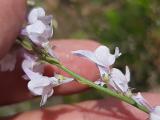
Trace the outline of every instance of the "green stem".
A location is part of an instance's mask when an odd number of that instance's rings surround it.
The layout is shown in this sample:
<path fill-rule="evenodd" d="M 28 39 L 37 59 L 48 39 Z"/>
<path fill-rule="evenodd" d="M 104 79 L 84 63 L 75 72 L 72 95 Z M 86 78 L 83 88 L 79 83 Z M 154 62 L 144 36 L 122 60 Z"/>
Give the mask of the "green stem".
<path fill-rule="evenodd" d="M 145 113 L 149 113 L 149 111 L 145 106 L 135 103 L 137 102 L 130 97 L 126 96 L 125 96 L 121 94 L 119 94 L 115 92 L 110 89 L 102 87 L 87 79 L 83 77 L 82 77 L 79 75 L 70 70 L 61 64 L 59 62 L 56 58 L 54 58 L 47 53 L 44 49 L 40 48 L 33 44 L 29 41 L 24 39 L 19 38 L 19 40 L 17 40 L 17 44 L 18 43 L 24 48 L 29 51 L 34 51 L 43 61 L 44 59 L 44 61 L 57 66 L 59 68 L 63 70 L 75 78 L 75 79 L 84 84 L 88 84 L 87 85 L 103 92 L 106 93 L 111 96 L 119 99 L 133 106 L 134 106 L 139 109 L 145 112 Z"/>
<path fill-rule="evenodd" d="M 136 103 L 131 97 L 125 96 L 121 94 L 119 94 L 107 88 L 102 87 L 89 80 L 86 79 L 73 72 L 64 66 L 62 65 L 55 65 L 66 72 L 75 78 L 80 82 L 87 84 L 87 85 L 103 92 L 106 93 L 111 96 L 119 99 L 133 106 L 134 106 L 139 109 L 145 112 L 145 113 L 149 113 L 148 109 L 145 107 L 141 105 Z"/>

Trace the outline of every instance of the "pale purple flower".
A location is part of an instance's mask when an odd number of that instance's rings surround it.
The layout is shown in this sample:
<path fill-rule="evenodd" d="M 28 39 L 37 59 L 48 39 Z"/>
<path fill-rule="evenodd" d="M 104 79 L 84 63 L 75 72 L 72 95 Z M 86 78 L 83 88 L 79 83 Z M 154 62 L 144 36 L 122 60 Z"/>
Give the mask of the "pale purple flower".
<path fill-rule="evenodd" d="M 43 43 L 48 42 L 48 39 L 52 37 L 53 33 L 52 22 L 52 17 L 51 15 L 47 16 L 45 16 L 45 12 L 43 8 L 34 8 L 34 10 L 33 8 L 29 14 L 28 19 L 29 24 L 21 31 L 21 34 L 24 35 L 28 36 L 32 41 L 33 42 L 36 44 L 41 46 Z"/>
<path fill-rule="evenodd" d="M 89 59 L 98 65 L 98 66 L 101 76 L 103 76 L 103 75 L 108 73 L 110 69 L 109 67 L 114 64 L 115 61 L 117 57 L 118 57 L 122 54 L 119 52 L 119 48 L 117 46 L 115 49 L 115 53 L 113 54 L 111 54 L 109 48 L 105 46 L 102 45 L 100 46 L 93 52 L 86 50 L 82 50 L 72 51 L 73 54 L 80 55 L 85 57 Z"/>
<path fill-rule="evenodd" d="M 150 113 L 150 120 L 160 120 L 160 106 L 156 106 L 155 109 L 154 107 Z"/>
<path fill-rule="evenodd" d="M 124 75 L 119 69 L 115 68 L 112 68 L 109 75 L 109 85 L 115 90 L 122 93 L 126 93 L 129 92 L 128 82 L 130 81 L 130 72 L 128 66 L 126 66 L 126 72 Z"/>
<path fill-rule="evenodd" d="M 15 68 L 16 62 L 16 58 L 17 56 L 16 51 L 12 51 L 14 52 L 11 52 L 5 55 L 0 61 L 0 71 L 4 72 L 7 71 L 13 71 Z"/>
<path fill-rule="evenodd" d="M 145 106 L 149 111 L 149 120 L 160 120 L 160 106 L 152 107 L 148 102 L 141 94 L 140 92 L 138 93 L 136 94 L 138 95 L 132 95 L 132 99 L 134 99 L 137 103 L 138 104 Z"/>
<path fill-rule="evenodd" d="M 58 74 L 53 75 L 53 77 L 48 77 L 43 75 L 44 65 L 36 62 L 35 60 L 31 59 L 25 59 L 22 64 L 22 67 L 27 77 L 24 78 L 27 78 L 31 81 L 28 82 L 28 89 L 35 95 L 41 95 L 42 97 L 41 101 L 40 106 L 43 106 L 46 102 L 48 97 L 49 97 L 53 94 L 54 90 L 53 92 L 53 87 L 66 83 L 70 82 L 75 79 L 71 78 L 63 77 L 62 75 L 58 75 Z"/>
<path fill-rule="evenodd" d="M 139 104 L 145 106 L 150 112 L 153 108 L 152 107 L 148 102 L 141 94 L 140 92 L 138 93 L 136 94 L 138 95 L 133 95 L 132 98 Z"/>
<path fill-rule="evenodd" d="M 73 54 L 81 55 L 86 57 L 95 63 L 96 63 L 99 69 L 102 81 L 96 81 L 96 84 L 103 85 L 104 83 L 108 83 L 110 87 L 119 92 L 126 93 L 127 93 L 129 89 L 128 84 L 128 83 L 130 80 L 130 74 L 129 69 L 126 65 L 126 73 L 125 75 L 119 70 L 115 68 L 110 68 L 111 65 L 113 65 L 117 57 L 119 57 L 121 54 L 118 47 L 115 48 L 115 53 L 113 54 L 111 54 L 109 48 L 105 46 L 99 46 L 94 52 L 83 50 L 73 51 Z"/>

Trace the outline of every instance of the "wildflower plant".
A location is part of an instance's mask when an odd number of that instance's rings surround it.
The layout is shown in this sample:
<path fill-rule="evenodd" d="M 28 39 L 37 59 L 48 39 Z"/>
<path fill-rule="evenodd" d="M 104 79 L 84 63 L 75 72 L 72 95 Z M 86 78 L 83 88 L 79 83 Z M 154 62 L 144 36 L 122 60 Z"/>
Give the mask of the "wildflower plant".
<path fill-rule="evenodd" d="M 101 45 L 93 52 L 86 50 L 82 50 L 72 51 L 72 54 L 76 55 L 80 57 L 85 57 L 92 62 L 96 64 L 98 69 L 99 69 L 100 75 L 99 79 L 97 81 L 93 82 L 75 73 L 64 66 L 58 59 L 53 52 L 52 47 L 49 43 L 49 41 L 53 34 L 53 30 L 52 21 L 53 17 L 50 15 L 46 15 L 44 9 L 40 7 L 32 9 L 28 16 L 28 22 L 25 26 L 21 31 L 21 35 L 18 38 L 16 42 L 23 47 L 24 55 L 24 59 L 22 63 L 22 68 L 25 74 L 23 77 L 24 79 L 28 80 L 28 88 L 32 94 L 37 96 L 41 96 L 40 106 L 44 106 L 48 98 L 54 94 L 54 87 L 63 84 L 76 80 L 81 83 L 89 86 L 98 90 L 127 103 L 149 114 L 149 120 L 160 120 L 160 106 L 152 107 L 143 96 L 139 93 L 136 95 L 132 93 L 132 89 L 127 85 L 130 81 L 130 73 L 129 68 L 127 65 L 125 74 L 118 69 L 113 67 L 116 60 L 121 54 L 117 46 L 113 55 L 110 51 L 108 47 Z M 13 71 L 16 61 L 16 52 L 23 49 L 19 49 L 14 51 L 13 51 L 0 60 L 0 69 L 3 73 L 3 71 Z M 56 73 L 51 76 L 45 76 L 44 69 L 46 64 L 50 64 L 56 66 L 67 73 L 73 77 L 71 78 L 67 77 Z"/>

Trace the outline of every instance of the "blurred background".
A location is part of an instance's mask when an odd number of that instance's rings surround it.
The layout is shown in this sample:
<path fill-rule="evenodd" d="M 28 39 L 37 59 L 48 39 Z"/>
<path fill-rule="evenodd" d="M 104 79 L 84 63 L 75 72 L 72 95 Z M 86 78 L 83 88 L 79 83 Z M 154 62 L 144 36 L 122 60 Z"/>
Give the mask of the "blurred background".
<path fill-rule="evenodd" d="M 89 39 L 97 41 L 109 47 L 113 52 L 115 47 L 118 46 L 123 54 L 116 62 L 115 66 L 119 68 L 124 71 L 125 65 L 129 65 L 131 72 L 131 79 L 130 86 L 137 89 L 132 90 L 135 92 L 140 91 L 160 92 L 160 86 L 160 49 L 160 0 L 95 0 L 41 0 L 37 0 L 33 1 L 31 0 L 27 2 L 30 4 L 36 3 L 36 6 L 43 6 L 47 10 L 48 14 L 53 14 L 54 18 L 54 39 L 71 38 L 76 40 L 85 39 Z M 86 100 L 93 99 L 99 99 L 107 96 L 94 90 L 90 90 L 79 94 L 67 96 L 58 96 L 51 98 L 47 104 L 48 106 L 56 104 L 65 103 L 73 103 Z M 39 109 L 39 98 L 34 99 L 36 100 L 26 101 L 26 102 L 10 106 L 5 106 L 0 108 L 0 116 L 11 115 L 20 112 L 32 109 Z"/>

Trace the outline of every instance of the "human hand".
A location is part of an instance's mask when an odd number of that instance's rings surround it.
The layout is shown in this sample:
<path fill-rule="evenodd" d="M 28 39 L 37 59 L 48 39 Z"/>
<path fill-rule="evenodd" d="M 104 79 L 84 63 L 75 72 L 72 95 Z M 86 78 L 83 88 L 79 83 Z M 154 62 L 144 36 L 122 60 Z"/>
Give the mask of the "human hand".
<path fill-rule="evenodd" d="M 0 58 L 5 55 L 10 48 L 11 46 L 14 42 L 24 21 L 25 16 L 26 8 L 25 0 L 0 0 L 0 52 Z"/>
<path fill-rule="evenodd" d="M 147 114 L 137 109 L 132 106 L 113 98 L 106 98 L 108 99 L 101 100 L 97 100 L 87 101 L 75 104 L 63 105 L 58 105 L 53 107 L 49 107 L 44 109 L 35 110 L 26 112 L 10 117 L 2 119 L 3 120 L 147 120 L 148 116 Z M 159 104 L 160 96 L 159 94 L 153 93 L 143 93 L 143 96 L 153 105 L 157 105 Z"/>
<path fill-rule="evenodd" d="M 130 120 L 146 119 L 147 115 L 136 109 L 128 105 L 118 101 L 114 99 L 106 99 L 108 100 L 94 101 L 89 101 L 73 105 L 61 105 L 59 106 L 41 110 L 26 112 L 28 113 L 23 113 L 6 119 L 23 120 L 27 119 L 28 120 L 32 119 L 37 120 L 48 120 L 53 119 L 57 120 L 78 119 L 82 120 L 89 119 L 93 120 L 98 119 L 102 120 L 105 119 L 110 119 L 114 120 L 118 119 L 125 120 L 131 119 Z M 75 72 L 91 80 L 95 80 L 99 77 L 98 72 L 96 65 L 92 63 L 86 59 L 70 55 L 70 51 L 79 49 L 83 49 L 94 50 L 99 44 L 95 42 L 89 41 L 84 41 L 63 40 L 59 41 L 55 41 L 53 42 L 55 46 L 55 51 L 59 57 L 63 64 Z M 11 0 L 1 0 L 0 8 L 7 5 L 9 7 L 4 7 L 4 12 L 0 13 L 0 17 L 3 21 L 0 21 L 0 25 L 5 27 L 4 28 L 8 30 L 0 30 L 0 42 L 0 56 L 3 56 L 8 50 L 15 39 L 22 24 L 24 16 L 25 6 L 25 2 L 22 0 L 15 0 L 14 2 Z M 21 59 L 18 57 L 19 59 L 14 72 L 6 72 L 0 73 L 0 77 L 1 81 L 0 88 L 1 93 L 0 96 L 0 105 L 4 105 L 13 103 L 33 98 L 27 88 L 27 81 L 23 80 L 22 77 L 23 73 L 21 69 L 20 64 Z M 87 87 L 80 84 L 75 81 L 60 86 L 55 89 L 55 94 L 68 94 L 78 92 L 83 90 Z M 54 72 L 59 72 L 60 74 L 67 75 L 62 71 L 60 71 L 56 68 L 52 66 L 46 66 L 46 74 L 50 74 Z M 152 101 L 153 104 L 158 102 L 160 98 L 157 94 L 146 94 L 146 98 L 151 99 L 148 101 Z M 7 19 L 3 14 L 7 12 L 9 14 L 12 19 Z M 7 31 L 11 30 L 11 32 Z"/>

